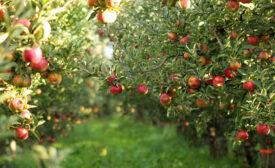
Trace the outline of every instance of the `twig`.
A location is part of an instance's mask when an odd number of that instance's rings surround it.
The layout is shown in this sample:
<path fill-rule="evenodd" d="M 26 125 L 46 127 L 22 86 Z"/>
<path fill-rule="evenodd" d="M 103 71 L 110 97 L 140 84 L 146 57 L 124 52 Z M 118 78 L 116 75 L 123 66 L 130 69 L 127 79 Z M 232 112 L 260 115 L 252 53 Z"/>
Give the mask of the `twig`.
<path fill-rule="evenodd" d="M 136 73 L 144 73 L 156 70 L 162 67 L 169 58 L 181 56 L 177 54 L 178 55 L 172 55 L 168 56 L 164 59 L 162 60 L 160 64 L 153 68 L 145 70 L 131 71 L 133 70 L 127 71 L 124 72 Z"/>
<path fill-rule="evenodd" d="M 216 31 L 215 29 L 214 31 L 214 36 L 217 40 L 220 46 L 223 47 L 223 45 L 219 37 L 217 36 Z"/>
<path fill-rule="evenodd" d="M 79 69 L 83 71 L 84 71 L 90 75 L 88 76 L 99 77 L 99 75 L 91 72 L 86 69 L 82 68 L 79 66 Z"/>

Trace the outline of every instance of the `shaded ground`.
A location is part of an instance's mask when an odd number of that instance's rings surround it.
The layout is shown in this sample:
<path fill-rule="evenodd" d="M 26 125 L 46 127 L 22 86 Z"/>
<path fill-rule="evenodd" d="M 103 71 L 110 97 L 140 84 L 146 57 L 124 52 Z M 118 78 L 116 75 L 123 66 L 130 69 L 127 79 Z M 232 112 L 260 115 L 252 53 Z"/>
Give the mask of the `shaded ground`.
<path fill-rule="evenodd" d="M 160 128 L 145 124 L 141 122 L 136 122 L 129 118 L 111 117 L 107 118 L 90 121 L 82 125 L 77 125 L 74 131 L 69 134 L 69 137 L 60 139 L 57 143 L 53 144 L 59 148 L 70 147 L 74 149 L 74 153 L 68 156 L 62 164 L 62 167 L 67 168 L 233 168 L 239 165 L 234 158 L 228 158 L 221 160 L 213 160 L 207 156 L 209 156 L 207 147 L 190 147 L 180 138 L 176 134 L 174 128 L 167 126 L 164 128 Z M 16 166 L 19 168 L 23 166 L 22 168 L 31 167 L 30 165 L 25 165 L 20 158 Z"/>

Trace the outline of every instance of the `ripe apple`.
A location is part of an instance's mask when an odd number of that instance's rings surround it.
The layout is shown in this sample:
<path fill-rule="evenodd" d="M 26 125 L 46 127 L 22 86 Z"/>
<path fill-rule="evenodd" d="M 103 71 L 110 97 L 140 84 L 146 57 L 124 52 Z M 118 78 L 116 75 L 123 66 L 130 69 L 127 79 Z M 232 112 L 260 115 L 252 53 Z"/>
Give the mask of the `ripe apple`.
<path fill-rule="evenodd" d="M 120 6 L 121 0 L 105 0 L 106 6 L 109 7 L 115 7 L 116 8 Z"/>
<path fill-rule="evenodd" d="M 108 10 L 102 11 L 104 12 L 100 11 L 99 11 L 97 15 L 97 19 L 99 23 L 113 23 L 115 22 L 117 18 L 117 14 L 116 11 L 107 9 Z"/>
<path fill-rule="evenodd" d="M 207 53 L 209 49 L 207 44 L 204 44 L 203 46 L 202 53 Z"/>
<path fill-rule="evenodd" d="M 23 25 L 29 29 L 30 31 L 31 27 L 31 22 L 29 20 L 25 19 L 21 19 L 21 20 L 16 21 L 15 20 L 14 25 Z"/>
<path fill-rule="evenodd" d="M 236 1 L 238 0 L 231 0 L 231 2 L 228 1 L 226 4 L 226 8 L 227 7 L 229 11 L 234 12 L 236 12 L 239 8 L 239 2 Z"/>
<path fill-rule="evenodd" d="M 172 41 L 177 41 L 178 39 L 177 34 L 176 33 L 168 32 L 167 34 L 169 39 Z"/>
<path fill-rule="evenodd" d="M 20 99 L 14 99 L 10 101 L 9 106 L 8 106 L 11 111 L 15 111 L 15 112 L 23 110 L 24 106 L 24 104 L 22 100 Z"/>
<path fill-rule="evenodd" d="M 243 84 L 243 88 L 249 91 L 253 91 L 255 86 L 255 85 L 252 81 L 248 81 Z"/>
<path fill-rule="evenodd" d="M 212 84 L 214 77 L 212 74 L 206 74 L 204 78 L 206 79 L 204 79 L 205 83 L 210 84 Z"/>
<path fill-rule="evenodd" d="M 26 140 L 28 137 L 28 130 L 27 129 L 22 127 L 19 127 L 15 129 L 15 137 L 19 139 Z"/>
<path fill-rule="evenodd" d="M 57 85 L 61 83 L 62 81 L 62 75 L 59 73 L 50 73 L 48 77 L 48 81 L 53 85 Z"/>
<path fill-rule="evenodd" d="M 200 56 L 199 63 L 201 63 L 205 65 L 206 63 L 206 58 L 204 56 Z"/>
<path fill-rule="evenodd" d="M 102 36 L 104 33 L 102 30 L 98 30 L 99 35 Z"/>
<path fill-rule="evenodd" d="M 187 60 L 189 56 L 187 53 L 184 53 L 184 59 Z"/>
<path fill-rule="evenodd" d="M 190 40 L 188 36 L 183 37 L 180 41 L 180 44 L 184 45 L 190 43 L 188 41 Z"/>
<path fill-rule="evenodd" d="M 186 9 L 190 8 L 191 4 L 191 1 L 189 0 L 181 0 L 180 5 L 181 7 Z"/>
<path fill-rule="evenodd" d="M 0 5 L 0 19 L 1 21 L 4 17 L 4 10 L 1 4 Z"/>
<path fill-rule="evenodd" d="M 234 40 L 235 39 L 237 38 L 237 33 L 236 35 L 234 31 L 232 31 L 231 36 Z"/>
<path fill-rule="evenodd" d="M 31 115 L 32 115 L 29 110 L 25 110 L 23 111 L 22 111 L 20 116 L 23 118 L 30 119 L 31 119 Z"/>
<path fill-rule="evenodd" d="M 188 88 L 187 93 L 190 94 L 195 93 L 197 90 L 196 89 Z"/>
<path fill-rule="evenodd" d="M 160 101 L 163 106 L 171 103 L 172 97 L 167 93 L 162 93 L 160 97 Z"/>
<path fill-rule="evenodd" d="M 270 38 L 270 35 L 265 35 L 261 37 L 262 40 L 266 40 Z"/>
<path fill-rule="evenodd" d="M 38 95 L 42 94 L 42 90 L 39 88 L 37 88 L 35 92 L 36 92 L 37 96 Z"/>
<path fill-rule="evenodd" d="M 98 0 L 88 0 L 88 7 L 92 7 L 97 4 L 98 4 Z"/>
<path fill-rule="evenodd" d="M 240 0 L 240 2 L 245 3 L 249 3 L 253 0 Z"/>
<path fill-rule="evenodd" d="M 243 56 L 248 56 L 252 53 L 248 50 L 244 50 L 246 51 L 243 51 L 242 55 L 243 53 Z"/>
<path fill-rule="evenodd" d="M 189 87 L 193 88 L 194 89 L 200 87 L 200 79 L 199 79 L 196 77 L 191 76 L 190 78 L 189 76 L 188 83 Z"/>
<path fill-rule="evenodd" d="M 236 135 L 236 138 L 239 139 L 247 140 L 249 136 L 248 132 L 241 130 L 242 131 L 238 131 Z"/>
<path fill-rule="evenodd" d="M 122 87 L 119 83 L 118 86 L 114 85 L 110 86 L 110 93 L 114 95 L 120 94 L 122 91 Z"/>
<path fill-rule="evenodd" d="M 162 0 L 162 4 L 166 4 L 167 2 L 167 0 Z"/>
<path fill-rule="evenodd" d="M 229 107 L 229 108 L 232 112 L 235 108 L 234 104 L 231 104 Z"/>
<path fill-rule="evenodd" d="M 40 47 L 33 47 L 29 49 L 26 49 L 23 53 L 23 57 L 26 62 L 37 63 L 39 63 L 41 60 L 43 56 L 43 55 L 42 51 Z"/>
<path fill-rule="evenodd" d="M 216 76 L 213 80 L 213 82 L 212 83 L 215 88 L 219 88 L 223 86 L 224 84 L 224 78 L 220 76 Z"/>
<path fill-rule="evenodd" d="M 142 84 L 138 85 L 137 89 L 138 93 L 143 94 L 144 94 L 144 95 L 148 93 L 148 88 L 145 84 Z"/>
<path fill-rule="evenodd" d="M 224 73 L 225 73 L 225 76 L 230 79 L 235 78 L 237 74 L 237 72 L 236 71 L 232 71 L 232 69 L 231 68 L 227 68 Z"/>
<path fill-rule="evenodd" d="M 270 56 L 268 52 L 264 51 L 262 52 L 260 52 L 259 57 L 262 59 L 266 59 L 270 58 Z"/>
<path fill-rule="evenodd" d="M 204 108 L 202 107 L 207 107 L 209 103 L 209 99 L 206 103 L 203 99 L 198 98 L 197 101 L 197 103 L 196 103 L 198 107 Z"/>
<path fill-rule="evenodd" d="M 30 65 L 32 69 L 38 71 L 42 72 L 47 70 L 49 66 L 49 62 L 43 57 L 42 58 L 40 61 L 41 62 L 35 63 L 31 63 Z"/>
<path fill-rule="evenodd" d="M 259 40 L 257 36 L 249 36 L 247 39 L 247 44 L 254 45 L 254 46 L 258 45 Z"/>
<path fill-rule="evenodd" d="M 236 70 L 240 68 L 241 68 L 242 64 L 237 60 L 230 62 L 230 68 L 235 71 Z"/>
<path fill-rule="evenodd" d="M 262 135 L 268 135 L 270 132 L 270 126 L 268 125 L 263 124 L 259 124 L 256 129 L 257 132 Z"/>
<path fill-rule="evenodd" d="M 171 76 L 170 74 L 169 80 L 172 81 L 177 82 L 178 80 L 177 75 L 173 74 Z"/>
<path fill-rule="evenodd" d="M 114 73 L 112 73 L 112 77 L 110 77 L 106 80 L 110 83 L 113 84 L 113 83 L 116 79 L 118 76 Z"/>

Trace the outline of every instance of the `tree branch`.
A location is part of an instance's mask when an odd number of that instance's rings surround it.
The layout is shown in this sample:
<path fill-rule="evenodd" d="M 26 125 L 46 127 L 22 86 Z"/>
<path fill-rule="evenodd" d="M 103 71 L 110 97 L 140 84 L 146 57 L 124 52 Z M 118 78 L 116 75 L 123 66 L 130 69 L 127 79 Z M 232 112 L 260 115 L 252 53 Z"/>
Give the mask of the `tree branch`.
<path fill-rule="evenodd" d="M 125 71 L 123 72 L 138 73 L 144 73 L 156 70 L 162 67 L 169 58 L 181 56 L 178 54 L 174 55 L 167 56 L 165 59 L 164 58 L 161 62 L 161 63 L 153 68 L 145 70 L 139 70 L 135 71 L 131 70 L 129 71 Z"/>
<path fill-rule="evenodd" d="M 219 37 L 217 36 L 216 31 L 215 29 L 213 33 L 214 35 L 214 36 L 217 40 L 220 46 L 223 47 L 223 45 Z"/>

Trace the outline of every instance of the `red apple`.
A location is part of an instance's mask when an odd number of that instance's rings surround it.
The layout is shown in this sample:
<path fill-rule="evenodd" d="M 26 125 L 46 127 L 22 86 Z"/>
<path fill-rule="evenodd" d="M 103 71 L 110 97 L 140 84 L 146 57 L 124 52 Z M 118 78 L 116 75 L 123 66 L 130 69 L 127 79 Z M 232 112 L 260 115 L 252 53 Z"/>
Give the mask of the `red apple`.
<path fill-rule="evenodd" d="M 177 41 L 178 40 L 177 35 L 176 33 L 168 32 L 167 34 L 169 39 L 172 41 Z"/>
<path fill-rule="evenodd" d="M 225 76 L 230 79 L 235 78 L 237 74 L 237 72 L 236 71 L 232 71 L 232 69 L 231 68 L 227 68 L 224 73 L 225 73 Z"/>
<path fill-rule="evenodd" d="M 209 99 L 206 103 L 203 99 L 198 98 L 197 101 L 197 103 L 196 103 L 198 107 L 207 107 L 209 103 Z"/>
<path fill-rule="evenodd" d="M 235 108 L 234 104 L 231 104 L 229 107 L 229 108 L 232 112 Z"/>
<path fill-rule="evenodd" d="M 270 56 L 268 52 L 264 51 L 262 52 L 260 52 L 259 57 L 262 59 L 266 59 L 270 58 Z"/>
<path fill-rule="evenodd" d="M 48 81 L 53 85 L 57 85 L 61 83 L 62 81 L 62 75 L 59 73 L 50 73 L 48 77 Z"/>
<path fill-rule="evenodd" d="M 115 8 L 119 7 L 119 6 L 121 2 L 121 0 L 105 0 L 107 8 L 108 7 L 115 7 Z"/>
<path fill-rule="evenodd" d="M 94 5 L 98 4 L 98 0 L 88 0 L 88 5 L 89 7 L 93 7 Z"/>
<path fill-rule="evenodd" d="M 204 44 L 203 46 L 202 53 L 207 53 L 209 49 L 207 44 Z"/>
<path fill-rule="evenodd" d="M 99 35 L 102 36 L 104 33 L 102 30 L 98 30 Z"/>
<path fill-rule="evenodd" d="M 1 4 L 0 5 L 0 19 L 1 21 L 4 17 L 4 10 Z"/>
<path fill-rule="evenodd" d="M 262 40 L 266 40 L 270 38 L 270 35 L 265 35 L 261 37 Z"/>
<path fill-rule="evenodd" d="M 239 139 L 247 140 L 249 136 L 248 132 L 244 131 L 240 130 L 242 131 L 238 131 L 236 135 L 236 138 Z"/>
<path fill-rule="evenodd" d="M 191 4 L 191 1 L 189 0 L 181 0 L 180 2 L 180 6 L 183 8 L 187 9 L 190 8 Z"/>
<path fill-rule="evenodd" d="M 28 137 L 28 130 L 27 129 L 22 127 L 19 127 L 15 129 L 15 137 L 19 139 L 26 140 Z"/>
<path fill-rule="evenodd" d="M 240 0 L 240 2 L 245 3 L 249 3 L 253 0 Z"/>
<path fill-rule="evenodd" d="M 15 111 L 15 112 L 23 110 L 24 106 L 24 104 L 22 100 L 20 99 L 15 99 L 11 100 L 9 104 L 9 108 L 11 111 Z"/>
<path fill-rule="evenodd" d="M 255 45 L 254 46 L 258 45 L 259 40 L 257 36 L 249 36 L 247 39 L 247 43 L 251 45 Z"/>
<path fill-rule="evenodd" d="M 230 62 L 230 68 L 235 71 L 236 70 L 240 68 L 241 68 L 242 64 L 237 60 Z"/>
<path fill-rule="evenodd" d="M 117 18 L 117 14 L 116 11 L 107 9 L 108 10 L 102 11 L 104 12 L 100 11 L 99 11 L 97 15 L 97 19 L 99 23 L 113 23 L 115 22 Z"/>
<path fill-rule="evenodd" d="M 229 11 L 234 12 L 236 12 L 239 8 L 239 3 L 235 0 L 231 0 L 231 2 L 228 1 L 226 4 L 226 8 L 227 7 Z"/>
<path fill-rule="evenodd" d="M 268 135 L 270 132 L 270 126 L 268 125 L 263 124 L 259 124 L 256 129 L 259 134 L 264 135 Z"/>
<path fill-rule="evenodd" d="M 248 50 L 244 50 L 246 51 L 243 51 L 242 55 L 243 53 L 243 56 L 248 56 L 252 53 Z"/>
<path fill-rule="evenodd" d="M 205 83 L 210 84 L 212 84 L 214 77 L 212 74 L 208 74 L 206 75 L 205 76 L 205 80 L 204 78 Z"/>
<path fill-rule="evenodd" d="M 170 74 L 169 80 L 172 81 L 177 82 L 178 80 L 177 75 L 173 74 L 171 76 Z"/>
<path fill-rule="evenodd" d="M 110 86 L 110 93 L 114 95 L 120 94 L 122 91 L 122 87 L 119 83 L 118 86 L 114 85 Z"/>
<path fill-rule="evenodd" d="M 191 40 L 187 37 L 189 36 L 187 36 L 183 37 L 180 41 L 180 44 L 184 45 L 190 43 L 187 41 Z"/>
<path fill-rule="evenodd" d="M 220 76 L 216 76 L 213 80 L 213 82 L 212 83 L 215 88 L 219 88 L 223 86 L 224 84 L 224 78 Z"/>
<path fill-rule="evenodd" d="M 171 103 L 172 97 L 167 93 L 162 93 L 162 95 L 160 97 L 160 101 L 162 105 L 166 105 Z"/>
<path fill-rule="evenodd" d="M 243 88 L 249 91 L 253 91 L 255 86 L 255 85 L 252 81 L 248 81 L 243 84 Z"/>
<path fill-rule="evenodd" d="M 187 53 L 184 53 L 184 59 L 187 60 L 189 56 Z"/>
<path fill-rule="evenodd" d="M 32 115 L 29 110 L 25 110 L 21 112 L 21 116 L 22 118 L 31 119 L 31 115 Z"/>
<path fill-rule="evenodd" d="M 148 92 L 148 88 L 145 84 L 141 84 L 139 85 L 138 85 L 137 89 L 138 93 L 143 94 L 147 94 Z"/>
<path fill-rule="evenodd" d="M 166 4 L 167 2 L 167 0 L 162 0 L 162 4 Z"/>
<path fill-rule="evenodd" d="M 196 89 L 188 88 L 187 93 L 190 94 L 195 93 L 197 90 Z"/>
<path fill-rule="evenodd" d="M 231 36 L 234 40 L 235 39 L 237 38 L 237 33 L 236 35 L 234 31 L 232 31 Z"/>
<path fill-rule="evenodd" d="M 193 88 L 194 89 L 200 87 L 200 79 L 199 79 L 195 77 L 191 76 L 190 78 L 189 76 L 188 83 L 189 87 Z"/>
<path fill-rule="evenodd" d="M 29 20 L 25 19 L 21 19 L 21 20 L 16 21 L 15 20 L 14 25 L 23 25 L 29 29 L 30 31 L 31 26 L 31 22 Z"/>
<path fill-rule="evenodd" d="M 42 94 L 42 90 L 39 88 L 36 89 L 36 94 L 38 95 Z"/>
<path fill-rule="evenodd" d="M 49 62 L 43 57 L 42 58 L 40 61 L 41 62 L 35 63 L 31 63 L 30 65 L 32 69 L 38 71 L 43 72 L 47 70 L 49 66 Z"/>
<path fill-rule="evenodd" d="M 43 55 L 42 51 L 40 47 L 33 47 L 29 49 L 28 49 L 23 52 L 23 57 L 26 62 L 37 63 L 39 63 L 41 60 L 43 56 Z"/>

